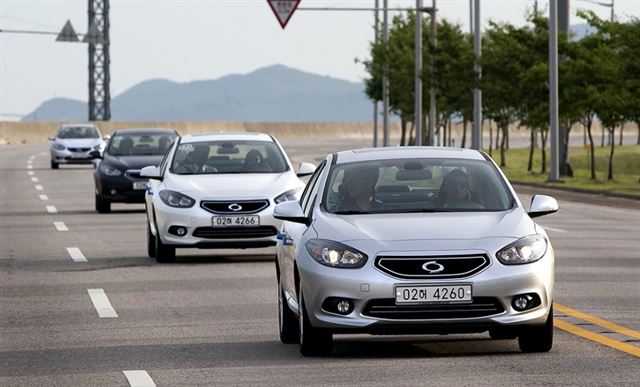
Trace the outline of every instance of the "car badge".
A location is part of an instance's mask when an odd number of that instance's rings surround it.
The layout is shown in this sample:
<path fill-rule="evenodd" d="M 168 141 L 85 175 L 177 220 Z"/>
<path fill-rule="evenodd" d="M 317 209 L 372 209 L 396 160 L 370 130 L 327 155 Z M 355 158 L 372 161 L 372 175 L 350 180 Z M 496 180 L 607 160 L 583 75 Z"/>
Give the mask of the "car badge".
<path fill-rule="evenodd" d="M 444 271 L 444 266 L 441 264 L 435 261 L 430 261 L 428 262 L 427 262 L 422 265 L 422 269 L 430 274 L 440 273 L 440 272 Z"/>
<path fill-rule="evenodd" d="M 236 203 L 235 203 L 228 205 L 228 209 L 234 212 L 240 211 L 242 210 L 242 206 Z"/>

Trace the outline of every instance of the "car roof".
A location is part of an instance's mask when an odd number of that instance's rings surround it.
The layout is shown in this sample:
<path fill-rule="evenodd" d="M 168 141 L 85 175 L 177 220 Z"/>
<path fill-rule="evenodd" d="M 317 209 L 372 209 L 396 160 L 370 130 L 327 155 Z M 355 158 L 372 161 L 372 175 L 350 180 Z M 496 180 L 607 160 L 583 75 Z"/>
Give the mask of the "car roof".
<path fill-rule="evenodd" d="M 470 149 L 446 147 L 422 147 L 411 146 L 407 147 L 392 147 L 359 149 L 337 152 L 336 164 L 364 161 L 368 161 L 388 159 L 421 158 L 465 159 L 474 160 L 486 160 L 484 154 L 478 151 Z"/>
<path fill-rule="evenodd" d="M 91 124 L 64 124 L 60 126 L 60 128 L 71 127 L 90 127 L 97 128 L 95 125 Z"/>
<path fill-rule="evenodd" d="M 165 128 L 127 128 L 125 129 L 119 129 L 114 132 L 113 135 L 120 134 L 175 134 L 177 133 L 175 129 Z"/>
<path fill-rule="evenodd" d="M 231 141 L 236 140 L 257 141 L 274 142 L 273 138 L 268 134 L 252 132 L 217 132 L 213 133 L 207 133 L 186 135 L 181 138 L 180 143 L 190 143 L 212 141 Z"/>

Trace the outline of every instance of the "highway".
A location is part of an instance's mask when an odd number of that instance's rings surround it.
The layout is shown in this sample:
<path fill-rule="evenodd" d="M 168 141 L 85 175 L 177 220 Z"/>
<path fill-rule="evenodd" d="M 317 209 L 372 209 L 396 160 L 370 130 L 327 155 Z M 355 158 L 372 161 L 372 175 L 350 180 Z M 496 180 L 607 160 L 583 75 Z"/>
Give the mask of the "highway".
<path fill-rule="evenodd" d="M 550 235 L 556 254 L 556 327 L 553 351 L 543 354 L 522 354 L 516 340 L 491 340 L 488 334 L 408 337 L 336 336 L 333 357 L 302 358 L 296 345 L 281 345 L 277 335 L 276 290 L 273 250 L 200 251 L 179 249 L 176 264 L 159 264 L 146 256 L 144 205 L 114 205 L 112 214 L 100 215 L 94 212 L 93 183 L 90 166 L 62 166 L 60 170 L 50 170 L 47 145 L 13 145 L 0 147 L 0 386 L 99 386 L 318 385 L 376 386 L 397 385 L 593 385 L 637 385 L 640 375 L 640 202 L 618 206 L 559 200 L 560 212 L 539 219 Z M 310 142 L 282 141 L 294 162 L 317 162 L 325 152 L 368 144 L 363 140 Z M 530 201 L 531 188 L 521 191 L 522 201 Z"/>

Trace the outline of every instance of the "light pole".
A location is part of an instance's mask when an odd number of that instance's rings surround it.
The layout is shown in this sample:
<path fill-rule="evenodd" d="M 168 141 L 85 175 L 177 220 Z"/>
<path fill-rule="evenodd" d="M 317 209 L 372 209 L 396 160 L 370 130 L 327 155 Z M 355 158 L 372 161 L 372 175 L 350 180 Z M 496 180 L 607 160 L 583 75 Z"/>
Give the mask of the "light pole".
<path fill-rule="evenodd" d="M 557 45 L 558 41 L 558 0 L 550 0 L 549 35 L 549 84 L 550 102 L 549 106 L 550 120 L 550 130 L 549 134 L 550 138 L 551 152 L 550 158 L 551 160 L 549 181 L 559 181 L 559 167 L 558 134 L 559 126 L 558 103 L 558 49 Z"/>
<path fill-rule="evenodd" d="M 473 110 L 472 143 L 471 149 L 481 150 L 483 146 L 482 141 L 482 95 L 481 90 L 478 85 L 473 91 Z M 478 84 L 481 78 L 481 67 L 480 63 L 481 51 L 481 25 L 480 0 L 475 0 L 473 9 L 474 17 L 474 21 L 473 25 L 474 29 L 474 53 L 475 59 L 474 70 L 476 74 Z"/>
<path fill-rule="evenodd" d="M 422 0 L 416 0 L 415 40 L 415 93 L 414 123 L 415 129 L 415 146 L 422 146 L 422 50 Z"/>
<path fill-rule="evenodd" d="M 374 100 L 373 103 L 374 104 L 373 109 L 373 147 L 378 147 L 378 108 L 379 104 L 377 100 Z M 374 23 L 374 39 L 376 46 L 379 41 L 379 14 L 378 10 L 379 6 L 379 0 L 375 0 Z"/>
<path fill-rule="evenodd" d="M 383 66 L 383 83 L 382 87 L 383 91 L 383 146 L 386 147 L 389 145 L 389 91 L 388 68 L 386 57 L 386 53 L 388 46 L 388 0 L 383 0 L 383 41 L 385 49 L 385 62 Z"/>

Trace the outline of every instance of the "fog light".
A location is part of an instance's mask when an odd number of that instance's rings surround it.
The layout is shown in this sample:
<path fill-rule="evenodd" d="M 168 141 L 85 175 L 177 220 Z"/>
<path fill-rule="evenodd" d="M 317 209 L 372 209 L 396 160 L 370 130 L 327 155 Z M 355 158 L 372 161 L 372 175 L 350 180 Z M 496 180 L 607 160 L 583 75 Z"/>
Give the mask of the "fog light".
<path fill-rule="evenodd" d="M 336 307 L 337 311 L 342 314 L 347 314 L 351 309 L 351 303 L 347 300 L 341 300 L 337 303 Z"/>
<path fill-rule="evenodd" d="M 111 195 L 116 195 L 117 191 L 115 189 L 111 189 L 110 192 Z"/>
<path fill-rule="evenodd" d="M 329 297 L 323 302 L 322 309 L 327 312 L 336 314 L 347 315 L 351 313 L 354 309 L 354 305 L 352 301 L 348 299 L 335 297 Z"/>
<path fill-rule="evenodd" d="M 532 309 L 540 305 L 541 303 L 540 297 L 534 293 L 525 294 L 517 295 L 513 298 L 511 303 L 514 310 L 520 312 Z"/>
<path fill-rule="evenodd" d="M 181 237 L 185 236 L 187 233 L 187 228 L 183 226 L 170 226 L 168 231 L 171 234 Z"/>

